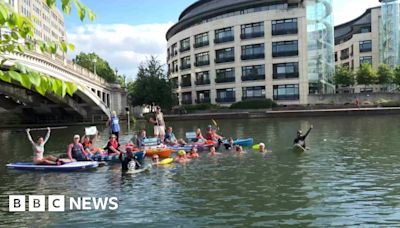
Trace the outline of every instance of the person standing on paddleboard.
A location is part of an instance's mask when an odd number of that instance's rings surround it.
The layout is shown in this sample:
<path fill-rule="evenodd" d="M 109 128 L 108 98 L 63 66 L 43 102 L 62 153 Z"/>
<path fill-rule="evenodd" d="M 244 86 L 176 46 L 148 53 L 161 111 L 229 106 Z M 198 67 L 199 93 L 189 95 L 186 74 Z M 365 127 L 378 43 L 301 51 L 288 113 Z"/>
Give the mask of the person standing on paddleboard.
<path fill-rule="evenodd" d="M 153 117 L 150 118 L 150 122 L 154 124 L 154 136 L 160 138 L 160 139 L 163 143 L 164 140 L 165 134 L 165 122 L 163 116 L 163 112 L 162 114 L 161 109 L 158 105 L 154 114 Z"/>
<path fill-rule="evenodd" d="M 117 116 L 116 111 L 113 111 L 111 117 L 107 122 L 107 124 L 110 128 L 111 126 L 111 135 L 115 135 L 118 142 L 119 140 L 119 134 L 120 130 L 119 119 Z"/>
<path fill-rule="evenodd" d="M 305 149 L 306 148 L 306 144 L 305 141 L 307 137 L 313 128 L 313 125 L 311 125 L 309 130 L 307 131 L 305 135 L 303 135 L 301 130 L 298 130 L 297 132 L 297 136 L 294 140 L 294 144 L 297 144 L 301 146 Z"/>

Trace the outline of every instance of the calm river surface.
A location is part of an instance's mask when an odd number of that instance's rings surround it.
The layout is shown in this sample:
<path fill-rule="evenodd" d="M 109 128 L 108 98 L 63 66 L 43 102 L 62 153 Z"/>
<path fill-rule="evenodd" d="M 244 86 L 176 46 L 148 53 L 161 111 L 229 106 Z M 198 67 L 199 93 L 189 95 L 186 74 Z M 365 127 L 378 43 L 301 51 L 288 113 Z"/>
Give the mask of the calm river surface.
<path fill-rule="evenodd" d="M 92 226 L 171 227 L 234 227 L 267 226 L 271 227 L 284 226 L 306 227 L 359 226 L 400 226 L 400 116 L 375 116 L 373 117 L 337 117 L 294 119 L 266 119 L 218 121 L 223 134 L 235 137 L 253 137 L 256 142 L 265 142 L 272 153 L 263 155 L 250 151 L 242 156 L 222 150 L 222 156 L 212 158 L 200 153 L 201 158 L 186 165 L 175 164 L 168 167 L 154 168 L 149 172 L 136 175 L 121 175 L 119 164 L 110 165 L 93 171 L 73 173 L 49 173 L 12 171 L 6 170 L 5 165 L 10 162 L 29 161 L 32 155 L 31 148 L 24 134 L 20 132 L 0 130 L 1 155 L 0 166 L 0 227 L 45 226 Z M 80 197 L 85 196 L 106 197 L 117 196 L 119 200 L 119 209 L 115 211 L 70 211 L 58 213 L 8 213 L 8 198 L 10 194 L 28 195 L 32 194 L 47 195 L 62 194 L 68 197 Z M 48 154 L 63 154 L 73 134 L 83 132 L 83 126 L 54 131 L 46 147 Z M 291 143 L 298 128 L 306 129 L 311 123 L 314 127 L 307 144 L 312 149 L 301 155 L 291 152 Z M 206 128 L 210 121 L 194 121 L 190 122 L 169 122 L 175 129 L 175 133 L 180 136 L 196 127 Z M 122 139 L 130 138 L 126 134 Z M 108 131 L 104 128 L 103 135 Z"/>

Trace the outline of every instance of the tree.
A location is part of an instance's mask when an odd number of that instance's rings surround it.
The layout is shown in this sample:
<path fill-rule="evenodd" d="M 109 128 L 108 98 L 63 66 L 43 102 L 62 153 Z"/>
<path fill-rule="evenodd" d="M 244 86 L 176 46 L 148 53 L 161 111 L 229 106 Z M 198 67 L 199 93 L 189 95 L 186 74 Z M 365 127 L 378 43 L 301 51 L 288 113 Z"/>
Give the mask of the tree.
<path fill-rule="evenodd" d="M 174 95 L 172 92 L 172 85 L 168 80 L 164 68 L 158 59 L 153 56 L 151 56 L 149 60 L 139 65 L 136 81 L 128 83 L 128 92 L 130 99 L 131 104 L 135 106 L 148 105 L 155 103 L 162 107 L 167 109 L 171 108 L 174 104 Z"/>
<path fill-rule="evenodd" d="M 95 67 L 96 69 L 96 74 L 101 77 L 105 79 L 108 82 L 113 83 L 117 81 L 117 77 L 116 73 L 110 66 L 108 62 L 100 57 L 95 53 L 94 52 L 90 53 L 84 53 L 82 52 L 76 56 L 74 60 L 76 64 L 77 64 L 85 68 L 94 73 Z"/>
<path fill-rule="evenodd" d="M 393 81 L 393 83 L 397 85 L 400 89 L 400 65 L 398 65 L 393 71 L 394 76 Z"/>
<path fill-rule="evenodd" d="M 355 83 L 355 77 L 353 72 L 348 69 L 350 68 L 341 65 L 336 67 L 334 78 L 334 81 L 336 85 L 347 86 L 353 86 Z"/>
<path fill-rule="evenodd" d="M 373 84 L 376 84 L 378 81 L 377 75 L 375 70 L 374 70 L 370 64 L 362 64 L 358 70 L 357 71 L 356 75 L 357 79 L 357 83 L 360 85 L 365 85 L 365 86 Z"/>
<path fill-rule="evenodd" d="M 9 30 L 9 33 L 1 34 L 0 41 L 0 54 L 1 58 L 0 67 L 0 80 L 10 83 L 18 83 L 28 89 L 34 89 L 43 96 L 48 92 L 53 92 L 63 98 L 67 93 L 72 96 L 77 89 L 77 85 L 73 83 L 57 79 L 30 69 L 19 63 L 9 66 L 4 65 L 8 60 L 5 54 L 10 53 L 23 53 L 27 51 L 34 51 L 38 46 L 42 53 L 56 54 L 60 50 L 65 54 L 69 49 L 74 50 L 74 45 L 64 41 L 56 42 L 45 42 L 31 39 L 34 37 L 34 26 L 31 19 L 22 15 L 14 11 L 6 1 L 0 1 L 0 27 Z M 88 18 L 92 21 L 95 17 L 94 12 L 78 0 L 60 0 L 62 11 L 66 14 L 70 14 L 73 2 L 81 20 Z M 46 0 L 47 5 L 51 8 L 56 7 L 57 0 Z"/>
<path fill-rule="evenodd" d="M 378 68 L 377 74 L 378 78 L 378 83 L 384 85 L 386 85 L 392 83 L 394 78 L 394 73 L 392 69 L 387 65 L 385 64 L 381 64 Z"/>

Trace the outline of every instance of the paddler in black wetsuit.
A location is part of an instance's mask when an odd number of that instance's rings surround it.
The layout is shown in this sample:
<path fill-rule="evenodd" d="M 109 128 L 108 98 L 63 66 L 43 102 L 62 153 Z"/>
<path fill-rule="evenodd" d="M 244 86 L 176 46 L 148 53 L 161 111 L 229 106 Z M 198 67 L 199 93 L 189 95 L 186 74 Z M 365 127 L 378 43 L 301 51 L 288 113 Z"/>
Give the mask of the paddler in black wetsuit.
<path fill-rule="evenodd" d="M 301 146 L 305 149 L 306 149 L 306 144 L 305 142 L 306 138 L 309 134 L 313 128 L 313 125 L 311 125 L 309 130 L 307 131 L 305 135 L 303 135 L 301 130 L 298 130 L 297 132 L 297 136 L 294 140 L 294 144 L 297 144 Z"/>

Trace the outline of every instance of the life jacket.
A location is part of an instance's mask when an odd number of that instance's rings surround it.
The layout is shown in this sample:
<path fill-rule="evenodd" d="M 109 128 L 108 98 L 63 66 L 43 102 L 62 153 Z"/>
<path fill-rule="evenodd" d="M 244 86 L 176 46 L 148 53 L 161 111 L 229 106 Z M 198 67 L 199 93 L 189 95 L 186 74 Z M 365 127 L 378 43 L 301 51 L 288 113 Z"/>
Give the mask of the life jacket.
<path fill-rule="evenodd" d="M 85 149 L 89 148 L 89 150 L 92 146 L 92 141 L 87 141 L 89 142 L 83 142 L 82 144 L 84 148 Z"/>
<path fill-rule="evenodd" d="M 111 142 L 113 141 L 109 141 L 111 145 L 114 149 L 117 149 L 118 147 L 118 141 L 114 140 L 116 141 Z"/>

